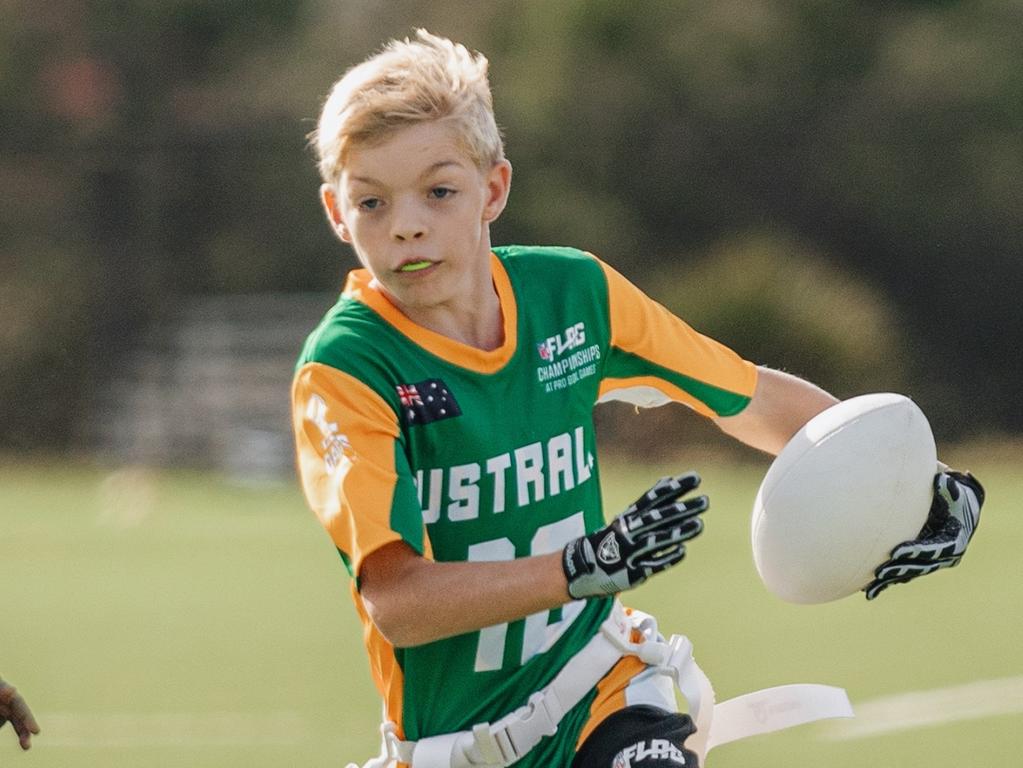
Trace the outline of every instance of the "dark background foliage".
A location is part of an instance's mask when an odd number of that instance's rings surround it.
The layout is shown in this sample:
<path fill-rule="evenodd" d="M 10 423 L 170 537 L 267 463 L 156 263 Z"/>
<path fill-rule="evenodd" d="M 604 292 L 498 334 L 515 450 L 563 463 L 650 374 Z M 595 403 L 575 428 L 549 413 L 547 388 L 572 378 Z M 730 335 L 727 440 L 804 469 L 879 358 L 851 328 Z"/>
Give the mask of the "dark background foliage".
<path fill-rule="evenodd" d="M 325 227 L 316 198 L 318 179 L 305 141 L 332 80 L 387 40 L 421 26 L 458 39 L 490 56 L 496 107 L 516 174 L 510 207 L 495 228 L 494 241 L 570 244 L 597 252 L 672 309 L 752 359 L 806 375 L 841 396 L 892 388 L 917 398 L 943 438 L 1023 429 L 1014 389 L 1023 375 L 1023 259 L 1023 6 L 1013 0 L 859 3 L 830 0 L 619 3 L 612 0 L 433 1 L 333 0 L 56 0 L 44 4 L 2 0 L 0 9 L 0 371 L 0 448 L 80 448 L 91 405 L 127 358 L 184 300 L 205 295 L 337 290 L 354 260 Z"/>

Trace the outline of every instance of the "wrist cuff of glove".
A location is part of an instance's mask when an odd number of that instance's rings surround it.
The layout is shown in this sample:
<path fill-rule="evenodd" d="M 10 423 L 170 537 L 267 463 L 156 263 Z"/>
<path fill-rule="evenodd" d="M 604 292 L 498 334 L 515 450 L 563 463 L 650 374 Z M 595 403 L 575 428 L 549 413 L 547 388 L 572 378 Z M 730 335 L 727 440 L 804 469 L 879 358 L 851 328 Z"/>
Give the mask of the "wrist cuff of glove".
<path fill-rule="evenodd" d="M 580 577 L 591 574 L 593 570 L 593 557 L 587 555 L 587 548 L 591 548 L 589 541 L 584 537 L 569 542 L 565 547 L 562 554 L 562 567 L 566 578 L 568 591 L 571 597 L 579 599 L 580 595 L 575 594 L 572 587 Z"/>

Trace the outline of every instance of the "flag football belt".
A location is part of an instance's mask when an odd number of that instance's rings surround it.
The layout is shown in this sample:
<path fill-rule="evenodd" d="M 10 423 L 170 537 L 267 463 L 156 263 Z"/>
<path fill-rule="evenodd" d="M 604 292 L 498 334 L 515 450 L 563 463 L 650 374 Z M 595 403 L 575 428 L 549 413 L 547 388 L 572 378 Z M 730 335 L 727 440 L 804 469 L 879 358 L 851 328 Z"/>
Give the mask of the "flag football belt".
<path fill-rule="evenodd" d="M 550 684 L 531 696 L 525 705 L 494 723 L 480 723 L 467 730 L 410 741 L 400 740 L 394 723 L 383 724 L 383 753 L 362 768 L 390 768 L 399 762 L 417 768 L 507 768 L 522 758 L 544 738 L 553 735 L 564 715 L 577 705 L 624 656 L 635 656 L 659 672 L 670 676 L 687 701 L 696 730 L 684 746 L 698 755 L 702 767 L 707 754 L 713 747 L 750 736 L 763 734 L 822 719 L 854 716 L 844 689 L 814 684 L 785 685 L 753 692 L 716 704 L 710 681 L 693 659 L 691 642 L 685 636 L 675 635 L 666 641 L 658 633 L 655 618 L 638 611 L 626 611 L 616 599 L 611 613 L 595 636 L 562 669 Z"/>

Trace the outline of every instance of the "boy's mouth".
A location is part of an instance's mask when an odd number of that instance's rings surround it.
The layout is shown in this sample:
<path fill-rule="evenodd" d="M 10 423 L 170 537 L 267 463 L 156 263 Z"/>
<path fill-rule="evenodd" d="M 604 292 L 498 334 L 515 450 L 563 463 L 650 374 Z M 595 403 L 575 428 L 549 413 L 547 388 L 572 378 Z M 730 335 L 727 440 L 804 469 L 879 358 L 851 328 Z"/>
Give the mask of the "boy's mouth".
<path fill-rule="evenodd" d="M 401 272 L 413 272 L 425 269 L 433 265 L 433 262 L 425 260 L 424 260 L 410 262 L 402 265 L 397 270 Z"/>

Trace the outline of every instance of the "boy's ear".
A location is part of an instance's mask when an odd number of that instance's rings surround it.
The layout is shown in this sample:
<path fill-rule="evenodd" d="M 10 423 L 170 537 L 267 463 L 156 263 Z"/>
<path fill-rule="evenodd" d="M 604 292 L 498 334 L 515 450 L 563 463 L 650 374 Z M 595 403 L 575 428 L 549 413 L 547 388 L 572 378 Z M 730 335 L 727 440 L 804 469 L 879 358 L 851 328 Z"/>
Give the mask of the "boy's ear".
<path fill-rule="evenodd" d="M 483 220 L 489 223 L 497 219 L 503 211 L 507 203 L 510 190 L 512 167 L 508 159 L 501 159 L 486 174 L 486 198 L 483 213 Z"/>
<path fill-rule="evenodd" d="M 320 192 L 321 200 L 331 226 L 342 241 L 347 243 L 351 243 L 351 238 L 342 216 L 338 202 L 336 192 L 332 185 L 324 183 L 320 188 Z"/>

